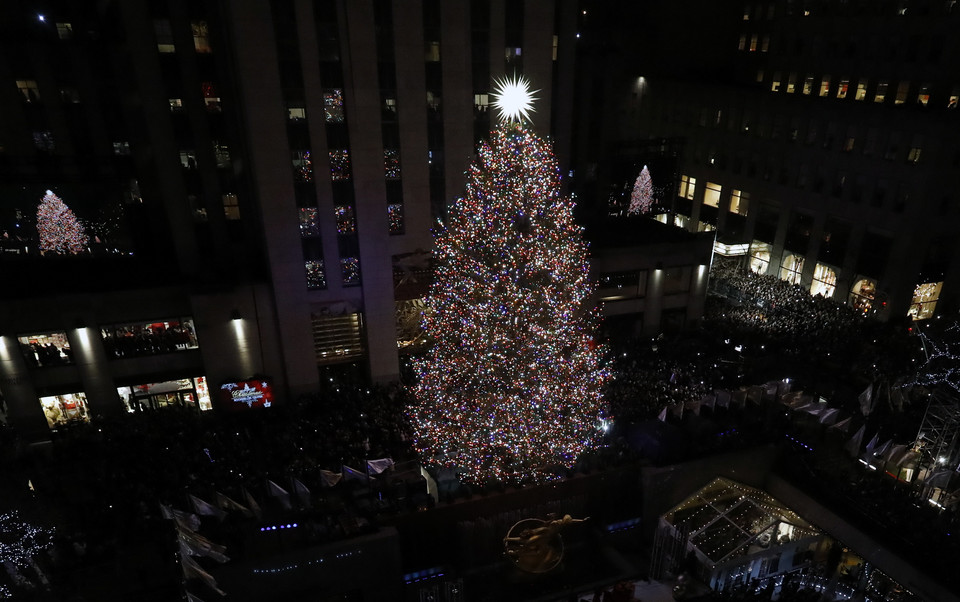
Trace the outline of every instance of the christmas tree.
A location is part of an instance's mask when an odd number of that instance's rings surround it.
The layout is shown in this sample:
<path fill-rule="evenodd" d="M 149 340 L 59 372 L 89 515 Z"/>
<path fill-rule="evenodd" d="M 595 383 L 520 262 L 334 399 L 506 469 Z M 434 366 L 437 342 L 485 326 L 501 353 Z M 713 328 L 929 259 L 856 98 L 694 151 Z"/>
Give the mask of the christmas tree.
<path fill-rule="evenodd" d="M 653 203 L 653 189 L 651 177 L 648 167 L 644 165 L 636 180 L 631 197 L 631 202 L 628 210 L 628 214 L 644 214 L 650 211 Z"/>
<path fill-rule="evenodd" d="M 446 225 L 437 231 L 435 243 L 436 272 L 424 315 L 424 328 L 435 344 L 427 355 L 414 364 L 419 380 L 412 390 L 415 403 L 410 407 L 416 449 L 427 464 L 457 468 L 472 483 L 493 479 L 515 483 L 550 479 L 558 465 L 568 467 L 602 435 L 603 389 L 609 376 L 593 338 L 595 316 L 588 304 L 593 288 L 588 276 L 587 247 L 572 216 L 573 202 L 560 195 L 559 170 L 550 144 L 519 122 L 530 108 L 529 94 L 518 94 L 506 86 L 524 86 L 524 82 L 501 82 L 500 99 L 502 120 L 469 169 L 466 196 L 452 206 Z M 513 92 L 516 102 L 507 99 Z"/>
<path fill-rule="evenodd" d="M 48 189 L 38 208 L 37 215 L 37 225 L 40 241 L 39 245 L 41 253 L 72 254 L 78 254 L 87 250 L 88 238 L 83 227 L 74 214 L 60 198 Z"/>

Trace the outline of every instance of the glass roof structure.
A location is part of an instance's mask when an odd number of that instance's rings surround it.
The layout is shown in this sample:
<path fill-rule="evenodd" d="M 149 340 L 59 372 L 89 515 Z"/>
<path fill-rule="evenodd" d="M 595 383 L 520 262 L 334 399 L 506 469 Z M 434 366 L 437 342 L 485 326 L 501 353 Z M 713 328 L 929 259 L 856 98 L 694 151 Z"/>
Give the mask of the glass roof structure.
<path fill-rule="evenodd" d="M 725 478 L 717 478 L 662 516 L 666 522 L 685 535 L 703 556 L 715 564 L 777 545 L 821 535 L 820 531 L 804 520 L 789 508 L 765 492 Z"/>

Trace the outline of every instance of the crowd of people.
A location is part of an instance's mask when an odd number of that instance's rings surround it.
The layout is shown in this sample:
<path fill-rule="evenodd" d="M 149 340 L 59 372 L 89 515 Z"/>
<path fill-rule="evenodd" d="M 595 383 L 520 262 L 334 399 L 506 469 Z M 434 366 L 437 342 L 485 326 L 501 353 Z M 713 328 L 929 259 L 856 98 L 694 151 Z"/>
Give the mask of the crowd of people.
<path fill-rule="evenodd" d="M 174 322 L 165 324 L 158 324 L 130 325 L 113 328 L 104 328 L 103 333 L 103 344 L 109 358 L 121 358 L 143 356 L 197 348 L 197 339 L 191 323 L 184 323 Z"/>

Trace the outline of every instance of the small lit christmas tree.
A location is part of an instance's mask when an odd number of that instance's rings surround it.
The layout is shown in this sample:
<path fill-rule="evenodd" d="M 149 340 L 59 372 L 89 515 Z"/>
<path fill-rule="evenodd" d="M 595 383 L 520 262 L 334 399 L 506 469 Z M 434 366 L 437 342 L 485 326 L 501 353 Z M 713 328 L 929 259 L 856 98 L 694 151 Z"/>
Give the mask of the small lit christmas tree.
<path fill-rule="evenodd" d="M 427 464 L 458 468 L 472 483 L 495 479 L 513 483 L 551 479 L 557 466 L 569 466 L 602 435 L 603 391 L 609 376 L 593 338 L 595 315 L 588 304 L 593 288 L 588 276 L 587 247 L 572 216 L 573 201 L 560 195 L 559 169 L 550 144 L 519 122 L 531 109 L 532 100 L 523 81 L 503 81 L 495 105 L 501 109 L 502 120 L 469 169 L 466 195 L 451 208 L 447 224 L 435 236 L 436 271 L 423 326 L 435 344 L 426 357 L 414 363 L 419 379 L 412 392 L 416 403 L 410 407 L 416 449 Z"/>
<path fill-rule="evenodd" d="M 37 215 L 37 227 L 40 241 L 39 248 L 42 253 L 71 254 L 78 254 L 87 250 L 88 238 L 83 227 L 74 214 L 60 198 L 48 189 L 38 208 Z"/>
<path fill-rule="evenodd" d="M 648 168 L 645 164 L 636 180 L 631 197 L 631 202 L 628 210 L 628 214 L 644 214 L 650 211 L 653 204 L 653 189 L 651 176 Z"/>

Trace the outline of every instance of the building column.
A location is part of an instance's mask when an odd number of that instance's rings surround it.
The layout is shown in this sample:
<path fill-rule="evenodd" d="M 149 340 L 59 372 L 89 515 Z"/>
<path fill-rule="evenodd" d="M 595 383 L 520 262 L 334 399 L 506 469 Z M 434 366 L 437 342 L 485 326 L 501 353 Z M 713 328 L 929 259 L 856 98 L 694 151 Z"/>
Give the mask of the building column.
<path fill-rule="evenodd" d="M 0 336 L 0 391 L 3 395 L 7 408 L 7 422 L 22 434 L 50 433 L 24 357 L 16 337 L 8 336 Z"/>
<path fill-rule="evenodd" d="M 87 326 L 91 321 L 82 318 L 75 328 L 66 330 L 70 341 L 74 361 L 78 370 L 91 415 L 115 415 L 124 413 L 124 406 L 120 398 L 111 374 L 102 339 L 97 328 Z"/>
<path fill-rule="evenodd" d="M 645 304 L 643 318 L 643 328 L 645 334 L 652 335 L 660 332 L 663 298 L 663 286 L 664 270 L 659 263 L 657 268 L 650 270 L 646 289 Z"/>

